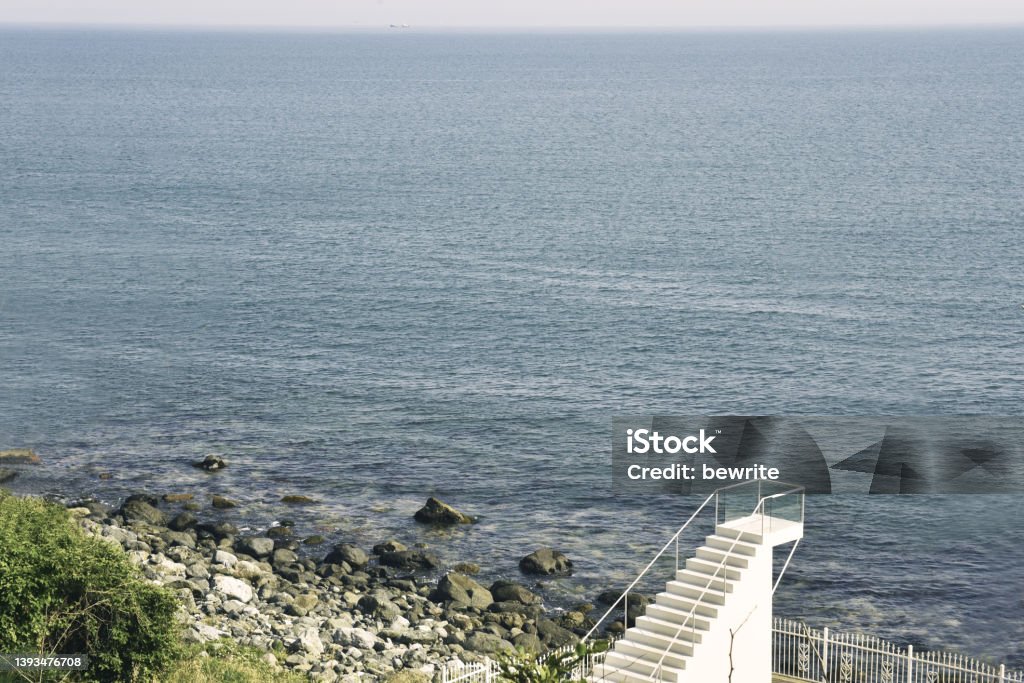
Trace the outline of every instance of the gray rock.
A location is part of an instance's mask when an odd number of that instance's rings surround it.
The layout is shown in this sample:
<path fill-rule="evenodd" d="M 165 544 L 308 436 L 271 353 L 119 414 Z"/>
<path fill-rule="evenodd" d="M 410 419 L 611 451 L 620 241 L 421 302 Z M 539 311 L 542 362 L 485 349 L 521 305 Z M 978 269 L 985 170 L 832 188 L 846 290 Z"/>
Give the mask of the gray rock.
<path fill-rule="evenodd" d="M 386 552 L 381 555 L 379 560 L 382 565 L 395 568 L 411 570 L 428 569 L 434 569 L 441 566 L 439 558 L 432 553 L 426 551 L 412 550 L 407 550 L 403 551 Z"/>
<path fill-rule="evenodd" d="M 214 523 L 203 523 L 197 524 L 195 528 L 200 539 L 205 538 L 213 538 L 219 541 L 225 538 L 229 538 L 238 534 L 238 529 L 234 525 L 227 522 L 218 522 Z"/>
<path fill-rule="evenodd" d="M 122 506 L 119 512 L 128 522 L 144 522 L 156 526 L 165 526 L 167 522 L 167 516 L 151 504 L 139 499 L 134 499 L 130 498 Z"/>
<path fill-rule="evenodd" d="M 576 643 L 579 639 L 574 633 L 560 626 L 555 622 L 548 619 L 541 618 L 536 621 L 537 634 L 546 645 L 551 648 L 556 648 Z"/>
<path fill-rule="evenodd" d="M 285 548 L 277 548 L 273 553 L 271 562 L 275 565 L 287 565 L 298 561 L 298 557 L 296 553 Z"/>
<path fill-rule="evenodd" d="M 312 657 L 319 658 L 324 652 L 324 645 L 320 638 L 318 630 L 314 627 L 308 626 L 297 632 L 297 648 Z"/>
<path fill-rule="evenodd" d="M 211 499 L 213 507 L 219 509 L 228 509 L 237 507 L 238 503 L 235 501 L 226 497 L 218 495 L 213 495 Z"/>
<path fill-rule="evenodd" d="M 197 518 L 189 512 L 182 512 L 176 516 L 169 522 L 168 527 L 174 531 L 184 531 L 195 526 L 198 522 Z"/>
<path fill-rule="evenodd" d="M 209 454 L 201 461 L 192 463 L 193 467 L 201 469 L 208 472 L 212 472 L 220 470 L 228 466 L 224 459 L 214 454 Z"/>
<path fill-rule="evenodd" d="M 18 476 L 18 472 L 14 470 L 8 468 L 4 468 L 0 467 L 0 484 L 8 482 L 12 480 Z"/>
<path fill-rule="evenodd" d="M 439 580 L 435 596 L 435 602 L 451 602 L 457 606 L 470 607 L 482 610 L 486 609 L 490 604 L 494 602 L 492 594 L 488 590 L 471 578 L 451 571 Z"/>
<path fill-rule="evenodd" d="M 274 540 L 266 537 L 243 537 L 236 540 L 234 544 L 234 549 L 238 552 L 244 553 L 258 559 L 270 556 L 274 550 Z"/>
<path fill-rule="evenodd" d="M 171 546 L 181 546 L 192 549 L 196 549 L 196 539 L 190 534 L 186 532 L 172 531 L 169 530 L 161 533 L 159 537 Z"/>
<path fill-rule="evenodd" d="M 253 598 L 253 592 L 251 586 L 242 580 L 224 575 L 215 575 L 213 578 L 215 589 L 227 597 L 236 599 L 244 603 L 248 603 Z"/>
<path fill-rule="evenodd" d="M 475 522 L 474 518 L 459 511 L 447 504 L 435 498 L 431 497 L 427 501 L 425 505 L 415 513 L 414 518 L 418 521 L 424 523 L 447 525 L 458 524 L 467 524 Z"/>
<path fill-rule="evenodd" d="M 527 605 L 540 604 L 543 600 L 524 586 L 515 582 L 504 580 L 498 580 L 493 583 L 489 589 L 493 596 L 495 601 L 504 602 L 516 602 Z"/>
<path fill-rule="evenodd" d="M 378 555 L 382 555 L 386 553 L 403 551 L 408 550 L 406 546 L 397 540 L 391 539 L 374 545 L 372 549 L 373 554 Z"/>
<path fill-rule="evenodd" d="M 545 648 L 538 636 L 534 634 L 524 632 L 513 637 L 512 642 L 515 647 L 521 649 L 530 654 L 537 655 L 544 652 Z"/>
<path fill-rule="evenodd" d="M 354 545 L 346 543 L 335 545 L 332 550 L 324 559 L 324 563 L 329 564 L 340 564 L 344 562 L 357 569 L 366 566 L 369 561 L 368 555 L 361 549 Z"/>
<path fill-rule="evenodd" d="M 572 573 L 573 563 L 563 554 L 550 548 L 542 548 L 519 560 L 519 567 L 523 572 L 528 574 L 551 575 L 559 574 L 564 575 Z"/>
<path fill-rule="evenodd" d="M 466 639 L 464 645 L 465 649 L 478 653 L 483 654 L 491 655 L 503 652 L 514 653 L 514 646 L 496 635 L 489 633 L 478 631 L 469 635 Z"/>

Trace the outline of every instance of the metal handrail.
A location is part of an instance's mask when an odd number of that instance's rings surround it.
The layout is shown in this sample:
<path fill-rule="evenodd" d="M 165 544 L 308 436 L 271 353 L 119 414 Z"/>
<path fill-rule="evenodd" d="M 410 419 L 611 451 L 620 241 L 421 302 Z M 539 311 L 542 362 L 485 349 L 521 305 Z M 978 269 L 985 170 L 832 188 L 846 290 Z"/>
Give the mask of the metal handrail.
<path fill-rule="evenodd" d="M 743 532 L 740 531 L 728 550 L 724 554 L 722 560 L 708 581 L 699 597 L 694 600 L 694 604 L 687 616 L 683 621 L 666 648 L 663 652 L 652 673 L 652 677 L 661 680 L 664 661 L 671 649 L 686 626 L 687 621 L 691 622 L 691 634 L 690 643 L 694 643 L 696 629 L 695 624 L 696 611 L 703 598 L 710 589 L 711 585 L 718 577 L 719 569 L 725 569 L 724 582 L 728 584 L 728 560 L 731 553 L 742 539 Z M 796 486 L 785 491 L 760 498 L 751 515 L 755 515 L 762 510 L 762 543 L 764 532 L 763 505 L 764 501 L 780 497 L 805 490 L 803 486 Z M 718 525 L 717 514 L 716 515 L 716 532 Z M 804 512 L 801 508 L 801 523 Z M 717 497 L 719 490 L 713 494 Z M 759 498 L 760 496 L 760 481 L 759 483 Z"/>
<path fill-rule="evenodd" d="M 717 499 L 720 489 L 709 495 L 690 517 L 668 541 L 634 580 L 587 633 L 581 641 L 585 643 L 604 621 L 615 609 L 620 602 L 625 602 L 625 610 L 623 623 L 624 629 L 628 629 L 628 594 L 639 582 L 655 563 L 674 542 L 676 543 L 676 571 L 678 571 L 679 556 L 678 551 L 678 540 L 680 536 L 712 499 Z M 734 488 L 730 486 L 725 488 Z"/>

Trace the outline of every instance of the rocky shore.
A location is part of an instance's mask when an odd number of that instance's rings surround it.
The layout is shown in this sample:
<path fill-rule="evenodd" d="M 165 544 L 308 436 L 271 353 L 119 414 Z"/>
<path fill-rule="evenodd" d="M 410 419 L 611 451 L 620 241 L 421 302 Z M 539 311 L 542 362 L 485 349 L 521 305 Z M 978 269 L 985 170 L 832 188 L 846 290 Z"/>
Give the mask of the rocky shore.
<path fill-rule="evenodd" d="M 173 589 L 184 606 L 185 638 L 196 643 L 225 637 L 266 651 L 266 661 L 325 681 L 390 680 L 400 673 L 403 681 L 428 681 L 437 676 L 442 662 L 471 661 L 517 648 L 536 653 L 574 643 L 594 624 L 595 606 L 585 603 L 569 609 L 549 609 L 535 589 L 541 576 L 571 574 L 572 561 L 554 549 L 541 548 L 520 560 L 521 581 L 499 580 L 486 585 L 472 577 L 480 568 L 468 561 L 445 566 L 428 547 L 409 548 L 395 539 L 384 539 L 369 549 L 343 542 L 329 547 L 319 535 L 302 537 L 288 525 L 272 525 L 259 534 L 243 534 L 229 522 L 219 521 L 212 506 L 200 506 L 189 493 L 159 495 L 134 494 L 114 510 L 92 499 L 70 503 L 70 512 L 88 532 L 120 545 L 148 579 Z M 472 524 L 474 518 L 432 498 L 415 515 L 423 524 Z M 213 501 L 216 509 L 232 504 L 230 500 Z M 621 619 L 610 630 L 621 629 Z"/>

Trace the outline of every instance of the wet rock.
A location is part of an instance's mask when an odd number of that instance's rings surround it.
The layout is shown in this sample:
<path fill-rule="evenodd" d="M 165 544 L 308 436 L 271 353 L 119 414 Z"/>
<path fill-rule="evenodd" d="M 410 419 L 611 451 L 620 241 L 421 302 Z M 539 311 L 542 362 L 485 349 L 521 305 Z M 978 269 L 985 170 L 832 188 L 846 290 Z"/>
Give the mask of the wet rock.
<path fill-rule="evenodd" d="M 212 507 L 219 509 L 228 509 L 237 507 L 238 503 L 235 501 L 226 497 L 218 495 L 212 495 Z"/>
<path fill-rule="evenodd" d="M 275 539 L 288 539 L 292 537 L 293 533 L 292 528 L 287 526 L 273 526 L 268 528 L 266 532 L 267 537 Z"/>
<path fill-rule="evenodd" d="M 536 621 L 537 634 L 546 645 L 551 648 L 555 648 L 576 643 L 579 639 L 575 634 L 559 625 L 552 620 L 541 618 Z"/>
<path fill-rule="evenodd" d="M 485 588 L 470 577 L 454 572 L 450 572 L 439 580 L 438 585 L 433 597 L 435 602 L 453 602 L 455 606 L 470 607 L 482 610 L 494 602 L 492 594 Z"/>
<path fill-rule="evenodd" d="M 214 472 L 225 468 L 227 465 L 226 461 L 221 457 L 214 454 L 209 454 L 201 461 L 192 463 L 192 466 L 208 472 Z"/>
<path fill-rule="evenodd" d="M 360 568 L 366 566 L 369 561 L 368 555 L 361 549 L 354 545 L 346 543 L 335 545 L 332 550 L 324 559 L 324 563 L 329 564 L 339 564 L 344 562 L 355 568 Z"/>
<path fill-rule="evenodd" d="M 523 585 L 510 581 L 504 580 L 498 580 L 491 585 L 490 589 L 495 601 L 508 602 L 516 602 L 528 605 L 539 604 L 543 601 L 539 596 L 533 593 Z"/>
<path fill-rule="evenodd" d="M 323 536 L 319 535 L 312 535 L 303 539 L 302 541 L 303 545 L 312 546 L 320 545 L 326 542 L 326 540 Z"/>
<path fill-rule="evenodd" d="M 0 463 L 11 464 L 38 464 L 42 461 L 37 454 L 31 449 L 25 448 L 18 448 L 16 449 L 0 450 Z"/>
<path fill-rule="evenodd" d="M 219 541 L 225 538 L 233 537 L 238 534 L 238 529 L 233 524 L 226 522 L 210 522 L 197 524 L 195 528 L 200 538 L 213 538 Z"/>
<path fill-rule="evenodd" d="M 521 649 L 529 654 L 538 655 L 544 652 L 545 648 L 539 637 L 535 634 L 523 632 L 517 635 L 512 639 L 512 643 L 517 649 Z"/>
<path fill-rule="evenodd" d="M 159 510 L 152 504 L 138 497 L 132 496 L 123 504 L 119 512 L 124 517 L 126 521 L 133 522 L 144 522 L 156 526 L 165 526 L 167 522 L 167 515 Z"/>
<path fill-rule="evenodd" d="M 452 568 L 452 570 L 466 575 L 475 575 L 479 573 L 481 568 L 479 564 L 471 562 L 461 562 L 456 564 Z"/>
<path fill-rule="evenodd" d="M 312 504 L 317 502 L 315 499 L 302 495 L 286 495 L 281 498 L 281 503 L 292 504 Z"/>
<path fill-rule="evenodd" d="M 173 518 L 168 524 L 168 528 L 174 531 L 184 531 L 195 526 L 198 522 L 197 518 L 189 512 L 182 512 Z"/>
<path fill-rule="evenodd" d="M 196 549 L 196 540 L 194 536 L 186 532 L 168 530 L 159 535 L 169 546 L 181 546 L 192 549 Z"/>
<path fill-rule="evenodd" d="M 372 549 L 373 554 L 380 555 L 391 552 L 399 552 L 407 550 L 407 547 L 399 541 L 392 539 L 374 545 Z"/>
<path fill-rule="evenodd" d="M 190 493 L 170 493 L 162 495 L 163 502 L 176 503 L 184 503 L 193 500 L 194 495 Z"/>
<path fill-rule="evenodd" d="M 18 476 L 18 472 L 14 470 L 7 468 L 0 467 L 0 484 L 8 482 L 12 480 Z"/>
<path fill-rule="evenodd" d="M 274 540 L 266 537 L 243 537 L 236 540 L 234 544 L 234 549 L 238 552 L 246 554 L 258 559 L 270 556 L 274 550 Z"/>
<path fill-rule="evenodd" d="M 431 496 L 427 501 L 425 505 L 415 513 L 414 518 L 418 521 L 424 523 L 443 525 L 465 524 L 474 523 L 474 518 L 459 511 L 447 504 Z"/>
<path fill-rule="evenodd" d="M 432 553 L 426 551 L 414 550 L 407 550 L 403 551 L 388 552 L 381 555 L 379 560 L 382 565 L 395 568 L 410 570 L 421 570 L 434 569 L 441 566 L 439 558 Z"/>
<path fill-rule="evenodd" d="M 296 553 L 286 548 L 280 548 L 273 551 L 271 563 L 275 565 L 288 565 L 298 561 L 298 557 Z"/>
<path fill-rule="evenodd" d="M 550 548 L 542 548 L 521 559 L 519 564 L 520 570 L 527 574 L 550 575 L 566 575 L 572 573 L 573 564 L 565 555 Z"/>

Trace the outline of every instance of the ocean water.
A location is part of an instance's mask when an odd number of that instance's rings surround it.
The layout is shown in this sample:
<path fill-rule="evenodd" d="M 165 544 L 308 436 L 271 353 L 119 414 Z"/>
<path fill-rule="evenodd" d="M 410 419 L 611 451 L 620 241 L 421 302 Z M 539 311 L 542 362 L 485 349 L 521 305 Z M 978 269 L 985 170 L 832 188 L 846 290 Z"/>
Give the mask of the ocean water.
<path fill-rule="evenodd" d="M 18 490 L 115 500 L 131 490 L 226 493 L 244 504 L 220 515 L 254 528 L 287 516 L 301 529 L 367 545 L 388 537 L 431 544 L 446 560 L 477 560 L 485 578 L 516 575 L 517 558 L 546 543 L 565 550 L 579 571 L 542 588 L 552 606 L 573 604 L 630 579 L 700 502 L 690 498 L 621 496 L 610 488 L 610 421 L 615 414 L 1020 414 L 1024 373 L 1024 31 L 576 34 L 304 33 L 0 30 L 0 447 L 33 446 L 46 462 L 15 481 Z M 776 596 L 776 613 L 934 648 L 951 648 L 1024 667 L 1024 540 L 1017 496 L 822 496 L 808 501 L 808 531 Z M 410 515 L 431 494 L 482 518 L 478 525 L 441 534 L 414 525 Z M 229 469 L 212 477 L 187 465 L 210 451 L 225 455 Z M 285 492 L 312 495 L 319 505 L 283 511 L 276 502 Z"/>

